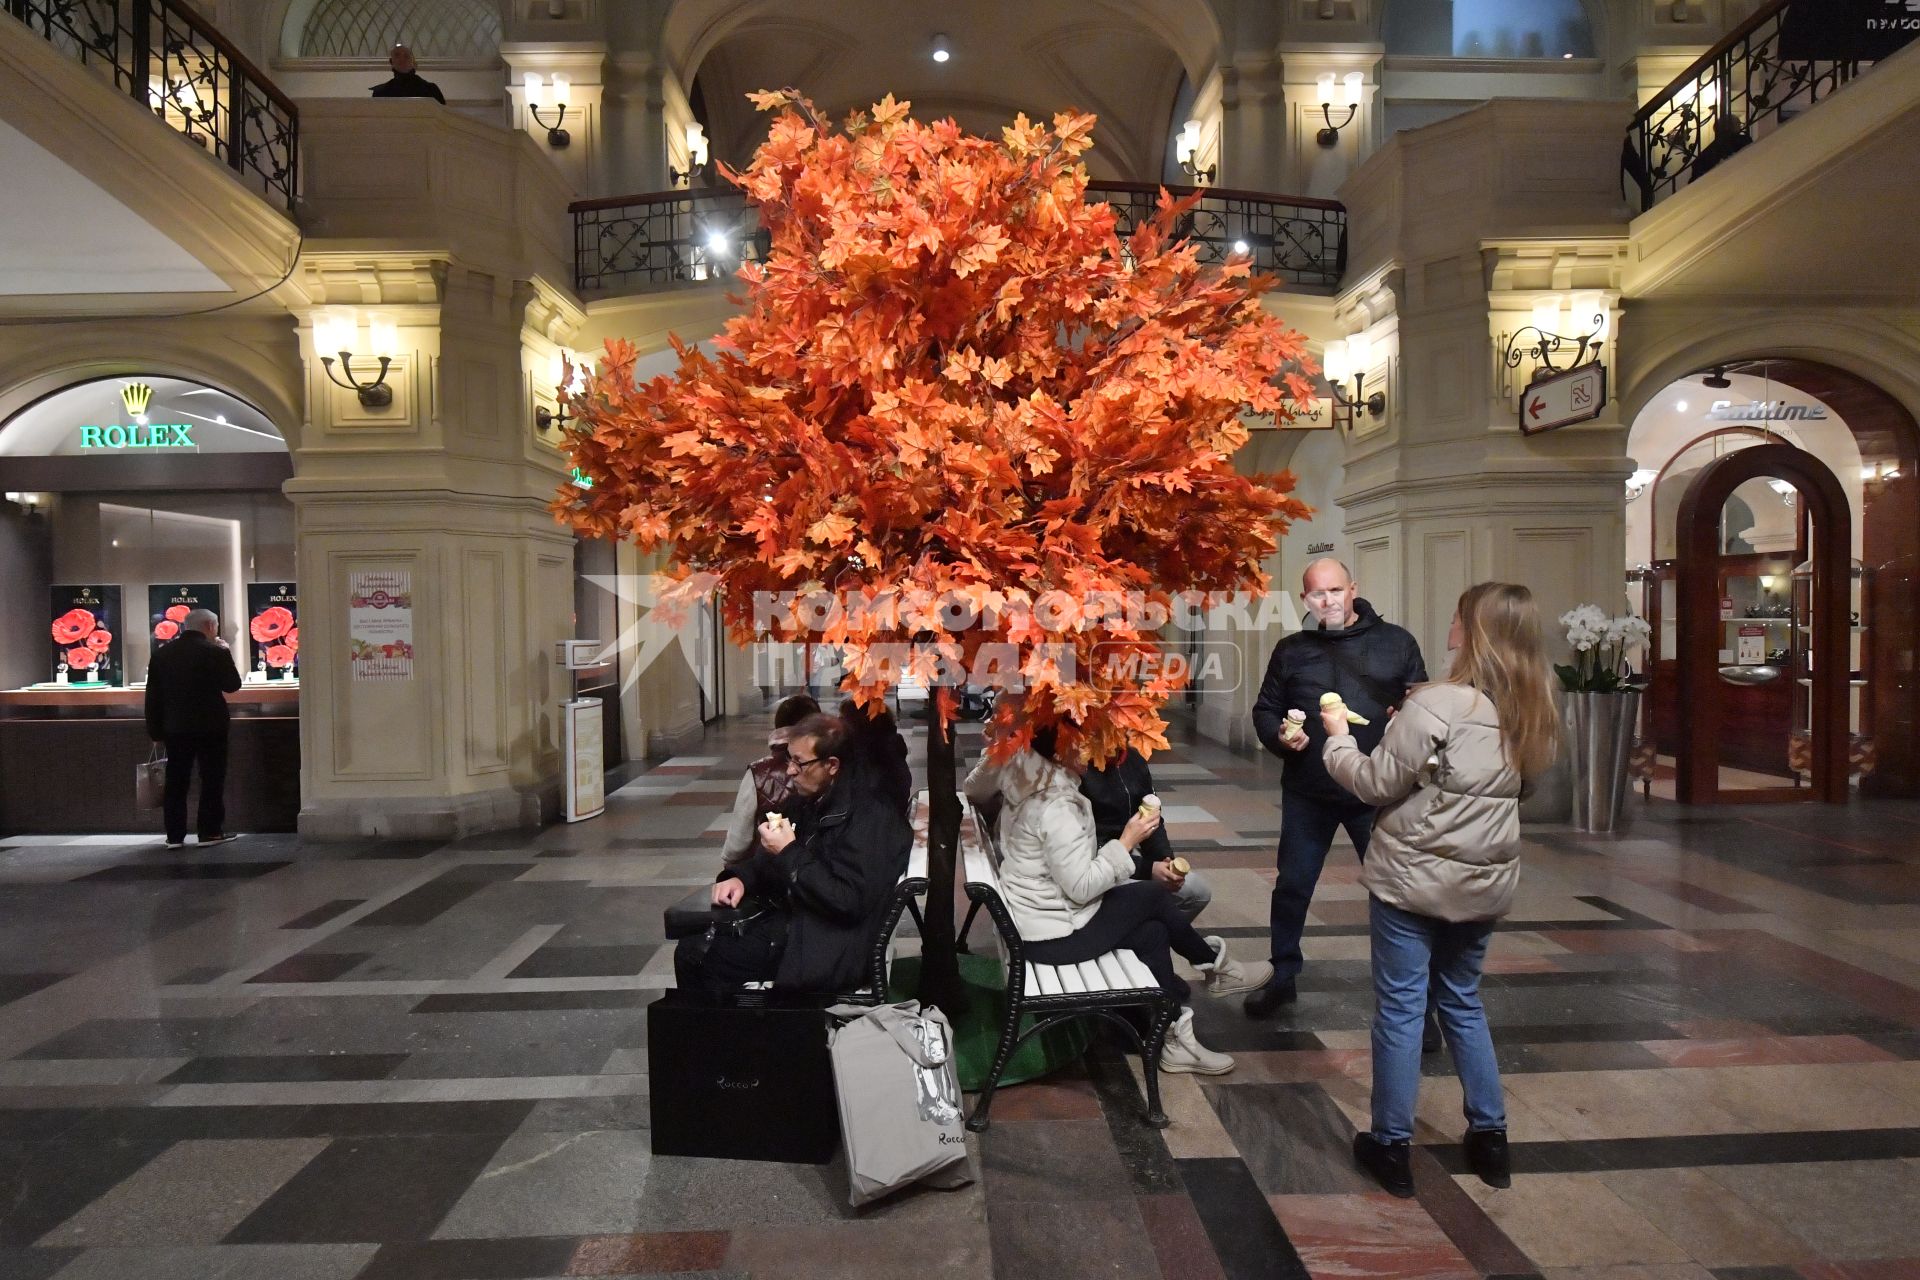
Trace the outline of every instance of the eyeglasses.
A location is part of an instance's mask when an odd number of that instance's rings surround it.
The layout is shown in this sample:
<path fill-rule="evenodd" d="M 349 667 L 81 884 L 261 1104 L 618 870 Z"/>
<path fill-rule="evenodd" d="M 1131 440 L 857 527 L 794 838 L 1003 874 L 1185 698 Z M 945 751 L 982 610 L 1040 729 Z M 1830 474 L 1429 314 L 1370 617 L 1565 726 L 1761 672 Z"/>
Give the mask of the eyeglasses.
<path fill-rule="evenodd" d="M 821 762 L 823 758 L 819 757 L 804 759 L 789 754 L 787 763 L 790 770 L 800 770 Z"/>

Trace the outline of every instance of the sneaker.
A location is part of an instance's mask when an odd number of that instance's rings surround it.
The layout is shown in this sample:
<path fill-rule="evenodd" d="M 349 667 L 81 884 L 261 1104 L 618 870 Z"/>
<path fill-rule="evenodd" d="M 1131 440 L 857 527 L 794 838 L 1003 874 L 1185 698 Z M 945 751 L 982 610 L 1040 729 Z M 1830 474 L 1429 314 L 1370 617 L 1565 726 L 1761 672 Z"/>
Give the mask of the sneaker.
<path fill-rule="evenodd" d="M 238 834 L 230 833 L 224 833 L 211 837 L 198 837 L 198 844 L 202 847 L 206 847 L 230 842 L 239 838 Z"/>
<path fill-rule="evenodd" d="M 1270 979 L 1263 986 L 1247 995 L 1243 1002 L 1243 1010 L 1248 1017 L 1261 1018 L 1270 1016 L 1282 1008 L 1294 1004 L 1297 999 L 1295 982 L 1291 979 L 1279 981 Z"/>
<path fill-rule="evenodd" d="M 185 839 L 177 841 L 167 840 L 164 846 L 167 851 L 184 850 L 187 846 Z"/>
<path fill-rule="evenodd" d="M 1216 959 L 1213 964 L 1197 966 L 1204 976 L 1207 995 L 1218 998 L 1257 990 L 1268 985 L 1273 975 L 1272 963 L 1263 960 L 1250 967 L 1235 960 L 1228 954 L 1225 940 L 1217 936 L 1208 936 L 1204 940 L 1215 953 Z"/>
<path fill-rule="evenodd" d="M 1159 1067 L 1162 1072 L 1219 1075 L 1231 1072 L 1236 1064 L 1230 1056 L 1207 1049 L 1199 1043 L 1192 1029 L 1193 1011 L 1189 1008 L 1183 1010 L 1168 1034 L 1162 1052 Z"/>
<path fill-rule="evenodd" d="M 1511 1187 L 1511 1168 L 1508 1138 L 1505 1130 L 1467 1131 L 1463 1145 L 1465 1158 L 1469 1169 L 1487 1185 L 1497 1188 Z"/>
<path fill-rule="evenodd" d="M 1410 1162 L 1411 1146 L 1407 1143 L 1382 1143 L 1369 1132 L 1356 1133 L 1353 1143 L 1353 1153 L 1356 1164 L 1375 1179 L 1391 1195 L 1402 1199 L 1414 1198 L 1415 1191 Z"/>

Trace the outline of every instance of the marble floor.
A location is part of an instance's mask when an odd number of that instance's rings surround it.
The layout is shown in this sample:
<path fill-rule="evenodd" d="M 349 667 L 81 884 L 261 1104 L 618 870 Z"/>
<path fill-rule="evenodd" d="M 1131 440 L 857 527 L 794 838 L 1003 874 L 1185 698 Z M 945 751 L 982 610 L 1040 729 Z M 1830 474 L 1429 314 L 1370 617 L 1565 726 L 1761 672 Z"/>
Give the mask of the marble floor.
<path fill-rule="evenodd" d="M 664 765 L 622 773 L 606 817 L 581 825 L 444 843 L 319 845 L 260 835 L 201 854 L 113 836 L 0 840 L 0 1276 L 12 1280 L 529 1280 L 565 1276 L 924 1277 L 1551 1277 L 1579 1280 L 1871 1280 L 1920 1276 L 1920 803 L 1692 810 L 1640 799 L 1617 838 L 1530 829 L 1522 897 L 1493 944 L 1486 991 L 1508 1088 L 1517 1177 L 1495 1192 L 1462 1172 L 1458 1091 L 1442 1057 L 1429 1061 L 1416 1154 L 1417 1200 L 1388 1199 L 1351 1168 L 1345 1152 L 1368 1090 L 1365 906 L 1350 852 L 1337 848 L 1314 906 L 1298 1008 L 1270 1024 L 1202 1000 L 1201 1037 L 1238 1058 L 1231 1076 L 1167 1078 L 1168 1129 L 1145 1129 L 1131 1066 L 1106 1046 L 1062 1076 L 1002 1093 L 988 1134 L 970 1139 L 975 1184 L 848 1209 L 845 1168 L 703 1161 L 650 1154 L 646 1006 L 672 979 L 660 910 L 712 874 L 723 810 L 759 735 L 736 723 Z M 1186 740 L 1155 764 L 1175 845 L 1215 883 L 1206 928 L 1260 949 L 1278 818 L 1273 764 Z"/>

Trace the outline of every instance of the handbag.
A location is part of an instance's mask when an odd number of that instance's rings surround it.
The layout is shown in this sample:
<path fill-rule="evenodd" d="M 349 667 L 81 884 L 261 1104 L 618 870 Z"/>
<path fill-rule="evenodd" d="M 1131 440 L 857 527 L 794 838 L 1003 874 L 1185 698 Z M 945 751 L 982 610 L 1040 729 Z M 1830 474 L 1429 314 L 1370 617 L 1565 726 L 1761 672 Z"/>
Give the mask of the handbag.
<path fill-rule="evenodd" d="M 941 1010 L 911 1001 L 874 1007 L 843 1005 L 828 1010 L 829 1016 L 845 1021 L 829 1034 L 829 1048 L 850 1180 L 849 1203 L 857 1207 L 919 1181 L 948 1190 L 970 1182 L 961 1098 L 953 1057 L 951 1027 Z"/>
<path fill-rule="evenodd" d="M 154 743 L 147 762 L 136 765 L 135 782 L 136 809 L 143 811 L 160 810 L 163 806 L 167 760 L 160 744 Z"/>

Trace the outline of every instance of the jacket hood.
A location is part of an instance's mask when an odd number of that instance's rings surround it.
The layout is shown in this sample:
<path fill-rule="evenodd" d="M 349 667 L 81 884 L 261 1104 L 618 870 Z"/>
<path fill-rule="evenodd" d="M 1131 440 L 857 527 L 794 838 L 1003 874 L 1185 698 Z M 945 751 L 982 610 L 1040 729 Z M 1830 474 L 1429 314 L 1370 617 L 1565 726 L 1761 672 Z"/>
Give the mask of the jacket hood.
<path fill-rule="evenodd" d="M 1078 782 L 1074 775 L 1062 766 L 1046 759 L 1030 749 L 1022 749 L 1000 767 L 1000 787 L 1009 805 L 1017 805 L 1044 791 L 1058 789 L 1078 790 Z"/>

